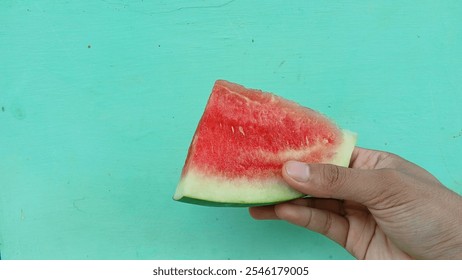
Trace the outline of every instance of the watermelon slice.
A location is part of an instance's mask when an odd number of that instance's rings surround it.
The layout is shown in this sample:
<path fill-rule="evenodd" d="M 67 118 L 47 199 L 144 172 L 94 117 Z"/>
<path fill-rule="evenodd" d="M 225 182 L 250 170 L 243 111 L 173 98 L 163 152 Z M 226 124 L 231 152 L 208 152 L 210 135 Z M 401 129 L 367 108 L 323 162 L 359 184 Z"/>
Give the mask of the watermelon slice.
<path fill-rule="evenodd" d="M 356 141 L 356 134 L 339 128 L 326 117 L 315 111 L 279 97 L 273 94 L 246 88 L 240 85 L 219 79 L 215 84 L 192 141 L 174 198 L 179 201 L 212 206 L 250 206 L 272 204 L 297 198 L 304 195 L 289 187 L 282 178 L 282 165 L 289 160 L 296 160 L 312 163 L 330 163 L 347 167 Z"/>

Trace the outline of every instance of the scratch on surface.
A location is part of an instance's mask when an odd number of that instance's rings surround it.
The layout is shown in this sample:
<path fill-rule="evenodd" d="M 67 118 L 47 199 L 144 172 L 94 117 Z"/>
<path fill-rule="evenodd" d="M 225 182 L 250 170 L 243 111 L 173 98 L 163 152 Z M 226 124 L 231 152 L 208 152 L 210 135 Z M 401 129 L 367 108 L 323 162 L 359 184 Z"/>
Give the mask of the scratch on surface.
<path fill-rule="evenodd" d="M 73 202 L 73 209 L 74 207 L 77 211 L 85 213 L 87 213 L 81 209 L 80 208 L 77 203 L 80 201 L 82 201 L 86 199 L 86 197 L 81 197 L 83 198 L 74 199 Z"/>
<path fill-rule="evenodd" d="M 155 130 L 151 130 L 151 131 L 146 132 L 134 138 L 134 141 L 138 141 L 142 140 L 147 137 L 149 137 L 156 134 L 156 131 Z"/>
<path fill-rule="evenodd" d="M 208 5 L 186 6 L 181 6 L 177 8 L 169 10 L 159 12 L 155 11 L 150 11 L 135 9 L 132 8 L 134 7 L 124 2 L 117 2 L 105 0 L 100 0 L 103 2 L 109 5 L 118 6 L 125 8 L 127 8 L 127 11 L 141 14 L 150 15 L 161 14 L 165 14 L 177 12 L 184 10 L 199 9 L 206 9 L 221 8 L 226 6 L 236 1 L 237 0 L 229 0 L 229 1 L 214 5 Z"/>
<path fill-rule="evenodd" d="M 191 6 L 180 7 L 178 8 L 162 12 L 159 13 L 170 13 L 177 12 L 182 10 L 193 9 L 202 9 L 219 8 L 224 7 L 232 3 L 237 0 L 231 0 L 220 4 L 212 5 Z"/>
<path fill-rule="evenodd" d="M 117 5 L 119 6 L 128 7 L 128 4 L 124 2 L 118 2 L 103 0 L 101 0 L 101 1 L 106 3 L 110 5 Z"/>
<path fill-rule="evenodd" d="M 285 60 L 283 60 L 278 64 L 277 68 L 273 71 L 273 74 L 277 73 L 280 69 L 285 63 Z"/>

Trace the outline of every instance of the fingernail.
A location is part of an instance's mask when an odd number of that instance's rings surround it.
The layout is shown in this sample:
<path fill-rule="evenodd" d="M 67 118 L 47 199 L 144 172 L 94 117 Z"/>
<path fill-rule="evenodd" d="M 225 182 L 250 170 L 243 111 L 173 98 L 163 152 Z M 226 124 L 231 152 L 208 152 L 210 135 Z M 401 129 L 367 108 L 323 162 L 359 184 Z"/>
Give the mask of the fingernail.
<path fill-rule="evenodd" d="M 307 164 L 295 161 L 289 161 L 285 166 L 287 174 L 295 180 L 299 182 L 307 182 L 309 178 L 309 174 L 310 174 L 308 165 Z"/>

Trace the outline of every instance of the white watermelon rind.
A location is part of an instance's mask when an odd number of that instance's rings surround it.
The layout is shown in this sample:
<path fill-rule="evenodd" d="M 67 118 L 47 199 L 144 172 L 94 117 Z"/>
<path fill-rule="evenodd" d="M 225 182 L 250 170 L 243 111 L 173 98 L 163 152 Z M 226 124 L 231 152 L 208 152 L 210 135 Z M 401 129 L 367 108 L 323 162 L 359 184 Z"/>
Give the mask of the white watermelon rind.
<path fill-rule="evenodd" d="M 205 176 L 194 170 L 191 170 L 181 179 L 174 197 L 175 200 L 181 201 L 194 199 L 217 203 L 243 205 L 262 204 L 266 204 L 293 199 L 302 196 L 302 194 L 291 189 L 285 182 L 274 179 L 262 180 L 250 180 L 243 178 L 233 179 Z M 200 201 L 196 204 L 201 204 Z"/>
<path fill-rule="evenodd" d="M 271 178 L 263 180 L 255 180 L 244 178 L 238 178 L 232 179 L 216 176 L 206 176 L 192 167 L 181 179 L 173 198 L 178 201 L 208 206 L 219 206 L 244 207 L 275 204 L 291 200 L 305 196 L 305 195 L 292 189 L 280 178 Z M 343 129 L 343 141 L 337 149 L 333 158 L 325 163 L 348 167 L 357 139 L 357 134 Z"/>

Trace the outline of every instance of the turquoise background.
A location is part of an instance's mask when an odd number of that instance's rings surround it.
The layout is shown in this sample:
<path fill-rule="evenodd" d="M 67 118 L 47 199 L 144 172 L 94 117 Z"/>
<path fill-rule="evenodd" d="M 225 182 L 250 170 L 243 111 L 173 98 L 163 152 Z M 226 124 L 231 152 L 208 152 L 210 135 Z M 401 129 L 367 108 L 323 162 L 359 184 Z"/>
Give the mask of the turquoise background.
<path fill-rule="evenodd" d="M 215 80 L 224 79 L 273 92 L 325 113 L 344 127 L 359 133 L 359 146 L 395 152 L 427 169 L 453 190 L 462 193 L 462 16 L 462 1 L 254 1 L 232 0 L 158 1 L 24 1 L 2 0 L 0 5 L 0 250 L 2 259 L 348 259 L 352 257 L 342 248 L 324 237 L 279 221 L 253 221 L 245 208 L 209 208 L 179 203 L 172 200 L 191 138 Z"/>

